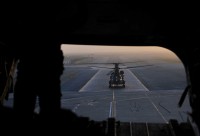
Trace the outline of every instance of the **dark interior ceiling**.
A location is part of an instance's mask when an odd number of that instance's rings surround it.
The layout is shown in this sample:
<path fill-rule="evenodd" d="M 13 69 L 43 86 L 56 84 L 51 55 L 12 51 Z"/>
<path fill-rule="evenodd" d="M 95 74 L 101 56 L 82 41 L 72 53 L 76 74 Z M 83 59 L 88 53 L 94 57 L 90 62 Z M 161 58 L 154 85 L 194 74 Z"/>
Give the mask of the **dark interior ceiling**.
<path fill-rule="evenodd" d="M 163 46 L 175 51 L 175 53 L 183 52 L 184 48 L 189 48 L 192 46 L 197 46 L 199 31 L 199 23 L 198 14 L 199 9 L 197 3 L 187 2 L 152 2 L 154 1 L 146 2 L 142 1 L 138 2 L 126 0 L 69 0 L 65 2 L 59 2 L 33 3 L 25 2 L 1 3 L 0 14 L 1 20 L 0 25 L 1 23 L 1 41 L 10 46 L 14 44 L 19 47 L 30 41 L 47 41 L 52 38 L 56 41 L 62 43 L 92 44 L 113 45 L 152 45 Z M 11 36 L 13 40 L 11 42 Z"/>

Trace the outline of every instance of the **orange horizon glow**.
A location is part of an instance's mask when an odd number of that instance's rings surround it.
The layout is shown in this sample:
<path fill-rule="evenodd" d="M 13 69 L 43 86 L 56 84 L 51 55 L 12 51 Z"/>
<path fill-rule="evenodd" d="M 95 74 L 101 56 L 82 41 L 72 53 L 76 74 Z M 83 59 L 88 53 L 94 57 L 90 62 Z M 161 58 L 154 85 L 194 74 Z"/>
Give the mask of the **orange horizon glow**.
<path fill-rule="evenodd" d="M 179 59 L 176 54 L 169 50 L 165 48 L 157 46 L 108 46 L 102 45 L 104 46 L 98 45 L 84 45 L 62 44 L 61 46 L 64 56 L 67 55 L 77 55 L 92 54 L 96 55 L 103 54 L 108 54 L 112 55 L 113 54 L 118 55 L 116 54 L 124 55 L 128 55 L 137 56 L 137 58 L 141 56 L 141 57 L 145 57 L 148 58 L 148 56 L 153 57 L 158 57 L 173 60 L 178 60 L 179 62 Z"/>
<path fill-rule="evenodd" d="M 154 46 L 108 46 L 102 45 L 104 46 L 98 45 L 84 45 L 62 44 L 61 49 L 66 53 L 88 53 L 95 52 L 93 53 L 99 52 L 97 53 L 102 53 L 109 52 L 107 53 L 114 52 L 122 52 L 120 53 L 125 52 L 153 52 L 162 51 L 166 52 L 166 50 L 171 51 L 167 49 L 162 47 Z"/>

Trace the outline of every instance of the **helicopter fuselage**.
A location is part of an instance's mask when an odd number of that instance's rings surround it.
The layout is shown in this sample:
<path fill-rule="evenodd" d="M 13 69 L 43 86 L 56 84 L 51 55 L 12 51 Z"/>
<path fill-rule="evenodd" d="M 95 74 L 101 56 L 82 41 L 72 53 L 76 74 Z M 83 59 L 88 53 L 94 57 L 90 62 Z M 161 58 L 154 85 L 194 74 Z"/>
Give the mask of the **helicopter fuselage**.
<path fill-rule="evenodd" d="M 110 78 L 109 84 L 109 88 L 116 87 L 122 86 L 120 87 L 125 87 L 124 75 L 124 71 L 119 71 L 119 68 L 117 64 L 115 64 L 115 68 L 113 72 L 111 73 Z"/>

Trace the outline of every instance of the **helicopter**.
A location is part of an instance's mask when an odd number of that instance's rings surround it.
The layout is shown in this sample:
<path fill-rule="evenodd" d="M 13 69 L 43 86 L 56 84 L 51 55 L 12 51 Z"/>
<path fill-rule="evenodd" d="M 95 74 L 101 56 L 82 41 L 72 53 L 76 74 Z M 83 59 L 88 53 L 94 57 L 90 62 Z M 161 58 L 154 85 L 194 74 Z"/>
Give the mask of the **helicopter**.
<path fill-rule="evenodd" d="M 119 63 L 114 63 L 115 66 L 113 71 L 112 72 L 110 76 L 109 84 L 109 88 L 111 88 L 115 86 L 122 86 L 124 89 L 125 87 L 124 72 L 123 70 L 119 70 L 120 68 L 119 67 Z"/>
<path fill-rule="evenodd" d="M 113 64 L 114 66 L 114 68 L 102 67 L 94 66 L 97 68 L 114 69 L 110 72 L 109 73 L 109 88 L 115 88 L 120 87 L 125 88 L 124 71 L 121 69 L 130 69 L 140 67 L 153 66 L 151 65 L 139 65 L 131 67 L 123 66 L 124 67 L 119 67 L 119 64 L 125 64 L 123 63 L 95 63 L 98 64 Z M 135 62 L 124 62 L 127 63 L 137 63 Z M 92 66 L 93 68 L 95 67 L 93 66 Z"/>
<path fill-rule="evenodd" d="M 86 67 L 101 69 L 114 69 L 107 74 L 108 75 L 109 75 L 108 87 L 111 88 L 119 88 L 117 87 L 125 88 L 126 85 L 124 84 L 126 83 L 124 78 L 125 76 L 125 72 L 121 69 L 131 69 L 139 67 L 153 66 L 151 65 L 140 65 L 132 66 L 132 67 L 125 65 L 128 64 L 133 64 L 142 62 L 144 61 L 135 61 L 133 62 L 111 62 L 105 63 L 107 62 L 103 63 L 101 62 L 93 63 L 81 62 L 83 63 L 77 62 L 79 63 L 74 63 L 72 62 L 73 65 L 86 65 Z M 115 66 L 113 67 L 108 67 L 104 65 L 109 65 L 111 64 Z M 99 66 L 99 65 L 103 65 L 104 66 Z M 121 63 L 121 67 L 119 66 Z M 69 65 L 72 63 L 67 64 Z"/>
<path fill-rule="evenodd" d="M 139 65 L 130 67 L 124 66 L 126 67 L 120 67 L 122 68 L 118 67 L 120 66 L 118 65 L 123 63 L 111 63 L 114 64 L 114 68 L 109 68 L 114 70 L 110 73 L 109 86 L 109 88 L 120 87 L 125 88 L 124 71 L 120 69 L 122 69 L 131 69 L 140 67 L 144 67 L 153 66 L 151 65 Z M 137 63 L 135 62 L 124 62 L 127 63 Z M 138 62 L 140 62 L 139 60 Z"/>

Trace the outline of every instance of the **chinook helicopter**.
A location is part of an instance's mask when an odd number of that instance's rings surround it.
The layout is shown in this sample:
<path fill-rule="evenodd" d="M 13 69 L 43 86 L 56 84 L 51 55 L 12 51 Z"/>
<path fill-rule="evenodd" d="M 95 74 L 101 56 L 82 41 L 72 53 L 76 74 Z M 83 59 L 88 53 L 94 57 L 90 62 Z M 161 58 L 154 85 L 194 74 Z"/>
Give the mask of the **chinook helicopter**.
<path fill-rule="evenodd" d="M 72 60 L 71 60 L 69 56 L 66 60 L 66 65 L 81 65 L 81 66 L 85 65 L 87 67 L 101 69 L 111 69 L 113 70 L 108 73 L 107 72 L 107 76 L 109 76 L 108 87 L 111 88 L 119 88 L 117 87 L 125 88 L 126 84 L 125 86 L 125 72 L 122 70 L 127 69 L 131 69 L 139 67 L 153 66 L 151 65 L 138 64 L 136 66 L 135 63 L 140 63 L 144 61 L 138 60 L 140 61 L 126 62 L 94 62 L 96 63 L 90 62 L 83 62 L 85 61 L 83 58 L 82 62 L 78 60 L 80 59 Z M 110 65 L 114 65 L 114 67 L 110 67 Z M 128 63 L 129 65 L 128 67 L 127 65 Z M 133 66 L 130 67 L 130 65 L 131 65 Z"/>
<path fill-rule="evenodd" d="M 109 88 L 117 87 L 121 87 L 125 88 L 124 72 L 125 71 L 119 69 L 128 69 L 140 67 L 153 66 L 151 65 L 141 65 L 130 67 L 126 67 L 120 68 L 119 65 L 120 64 L 122 63 L 111 63 L 114 64 L 114 68 L 111 69 L 115 69 L 111 72 L 110 77 L 109 84 Z M 130 63 L 135 63 L 136 62 L 132 62 Z M 131 62 L 127 62 L 129 63 Z"/>
<path fill-rule="evenodd" d="M 121 86 L 125 88 L 124 72 L 123 70 L 119 70 L 120 68 L 119 67 L 119 63 L 114 63 L 115 66 L 113 71 L 112 72 L 110 76 L 109 84 L 109 88 L 111 88 L 115 86 Z"/>
<path fill-rule="evenodd" d="M 98 68 L 109 69 L 114 69 L 110 72 L 109 73 L 109 88 L 111 88 L 120 87 L 125 88 L 125 83 L 124 76 L 125 78 L 124 71 L 121 69 L 130 69 L 140 67 L 153 66 L 151 65 L 139 65 L 131 67 L 129 67 L 124 65 L 123 67 L 119 67 L 119 64 L 130 63 L 137 63 L 135 62 L 126 62 L 122 63 L 94 63 L 97 64 L 113 64 L 114 66 L 114 68 L 106 67 L 91 66 L 94 68 L 94 67 Z M 91 62 L 90 64 L 92 64 Z"/>

